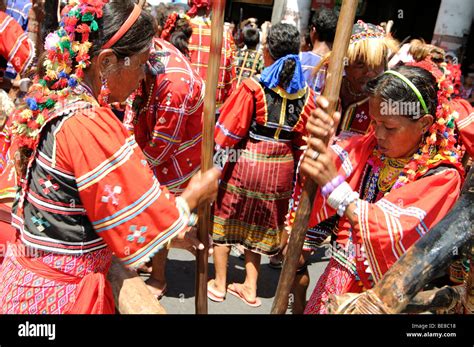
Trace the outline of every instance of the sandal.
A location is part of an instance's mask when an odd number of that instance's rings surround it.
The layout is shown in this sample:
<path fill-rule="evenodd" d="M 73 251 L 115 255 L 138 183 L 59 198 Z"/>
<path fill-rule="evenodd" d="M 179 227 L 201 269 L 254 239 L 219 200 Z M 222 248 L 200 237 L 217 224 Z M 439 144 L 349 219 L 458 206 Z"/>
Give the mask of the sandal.
<path fill-rule="evenodd" d="M 210 280 L 208 283 L 207 288 L 207 295 L 210 300 L 216 302 L 223 302 L 225 299 L 225 293 L 221 292 L 215 288 L 212 284 L 214 283 L 214 280 Z"/>

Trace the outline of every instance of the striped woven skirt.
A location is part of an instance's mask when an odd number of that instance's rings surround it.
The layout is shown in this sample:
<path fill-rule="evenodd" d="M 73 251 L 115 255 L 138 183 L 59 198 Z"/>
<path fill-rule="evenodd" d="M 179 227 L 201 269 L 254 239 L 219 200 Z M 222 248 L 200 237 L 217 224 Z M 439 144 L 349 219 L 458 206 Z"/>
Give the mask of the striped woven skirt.
<path fill-rule="evenodd" d="M 284 229 L 285 216 L 288 211 L 288 205 L 292 192 L 295 161 L 291 145 L 287 143 L 276 142 L 256 141 L 249 139 L 236 148 L 237 155 L 233 156 L 234 160 L 228 161 L 219 189 L 214 212 L 213 240 L 215 244 L 226 245 L 240 244 L 246 249 L 265 255 L 273 255 L 279 252 L 281 235 Z"/>
<path fill-rule="evenodd" d="M 363 290 L 353 274 L 333 258 L 332 258 L 328 264 L 324 272 L 319 279 L 313 292 L 306 306 L 304 314 L 328 314 L 327 305 L 330 295 L 341 295 L 349 292 L 354 293 L 359 293 Z"/>
<path fill-rule="evenodd" d="M 115 313 L 113 297 L 110 285 L 105 279 L 112 257 L 112 253 L 109 248 L 106 248 L 79 256 L 71 255 L 63 255 L 28 249 L 19 242 L 10 243 L 3 263 L 0 267 L 0 314 L 63 314 L 67 313 L 82 314 L 96 314 Z"/>

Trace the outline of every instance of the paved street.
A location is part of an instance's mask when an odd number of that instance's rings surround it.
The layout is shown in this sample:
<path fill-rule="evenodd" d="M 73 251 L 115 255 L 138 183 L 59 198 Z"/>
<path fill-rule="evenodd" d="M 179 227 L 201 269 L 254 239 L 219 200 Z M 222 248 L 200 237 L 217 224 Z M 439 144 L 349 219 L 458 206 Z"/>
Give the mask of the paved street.
<path fill-rule="evenodd" d="M 194 306 L 195 298 L 194 293 L 195 263 L 191 254 L 181 250 L 171 250 L 167 267 L 168 291 L 164 298 L 160 301 L 169 314 L 194 314 L 195 310 Z M 255 308 L 250 307 L 234 296 L 228 294 L 225 301 L 221 303 L 216 303 L 209 300 L 208 308 L 210 314 L 269 314 L 270 312 L 279 277 L 280 270 L 271 269 L 268 265 L 269 258 L 263 256 L 258 285 L 258 295 L 262 301 L 262 306 Z M 309 270 L 311 278 L 311 281 L 307 296 L 310 296 L 319 277 L 323 271 L 328 261 L 324 254 L 326 249 L 322 249 L 310 258 Z M 237 282 L 242 283 L 245 276 L 244 261 L 240 259 L 232 252 L 229 258 L 228 283 Z M 210 261 L 209 270 L 210 276 L 214 276 L 214 269 L 211 256 Z"/>

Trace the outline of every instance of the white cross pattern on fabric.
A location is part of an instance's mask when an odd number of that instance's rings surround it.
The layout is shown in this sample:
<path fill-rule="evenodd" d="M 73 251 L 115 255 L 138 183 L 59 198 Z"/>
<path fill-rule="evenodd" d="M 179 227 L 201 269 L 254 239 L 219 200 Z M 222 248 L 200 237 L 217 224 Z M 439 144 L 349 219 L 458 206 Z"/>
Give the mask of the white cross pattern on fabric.
<path fill-rule="evenodd" d="M 135 225 L 133 225 L 128 229 L 133 233 L 127 236 L 127 241 L 134 242 L 136 238 L 137 239 L 137 243 L 144 243 L 145 241 L 145 237 L 141 236 L 147 231 L 147 227 L 146 226 L 142 226 L 139 228 Z"/>
<path fill-rule="evenodd" d="M 359 123 L 361 123 L 367 119 L 368 118 L 364 111 L 361 111 L 361 113 L 356 115 L 356 119 L 357 118 Z"/>
<path fill-rule="evenodd" d="M 104 191 L 105 194 L 108 194 L 103 196 L 102 195 L 101 202 L 105 203 L 109 203 L 110 200 L 112 200 L 112 204 L 116 206 L 118 205 L 119 200 L 117 196 L 117 195 L 121 194 L 122 190 L 122 186 L 116 186 L 112 189 L 111 185 L 106 185 Z"/>

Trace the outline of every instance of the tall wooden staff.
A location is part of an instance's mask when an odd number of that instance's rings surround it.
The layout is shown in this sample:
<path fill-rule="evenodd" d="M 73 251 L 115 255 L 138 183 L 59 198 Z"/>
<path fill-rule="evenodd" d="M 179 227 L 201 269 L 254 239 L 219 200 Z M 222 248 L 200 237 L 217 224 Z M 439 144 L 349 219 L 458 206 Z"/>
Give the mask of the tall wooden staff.
<path fill-rule="evenodd" d="M 288 299 L 294 280 L 300 255 L 303 246 L 313 202 L 315 197 L 317 186 L 313 181 L 308 179 L 305 184 L 293 226 L 286 256 L 284 262 L 271 313 L 274 314 L 283 314 L 287 311 Z M 338 22 L 334 44 L 330 59 L 325 88 L 323 95 L 329 100 L 328 114 L 333 114 L 336 109 L 341 85 L 344 61 L 347 51 L 357 8 L 358 0 L 343 0 Z"/>
<path fill-rule="evenodd" d="M 45 3 L 41 0 L 32 0 L 32 6 L 28 14 L 28 31 L 30 39 L 33 41 L 35 48 L 35 54 L 37 60 L 43 51 L 42 30 L 42 23 L 45 17 L 45 13 L 44 9 Z"/>
<path fill-rule="evenodd" d="M 214 136 L 216 101 L 216 95 L 220 64 L 221 58 L 225 4 L 225 0 L 212 0 L 212 14 L 210 56 L 208 63 L 206 86 L 206 92 L 204 102 L 204 109 L 203 132 L 202 150 L 201 167 L 202 172 L 210 170 L 213 166 Z M 198 209 L 199 221 L 199 238 L 206 248 L 202 251 L 198 251 L 196 266 L 196 297 L 195 306 L 197 314 L 207 314 L 207 292 L 208 270 L 208 257 L 209 235 L 212 224 L 210 213 L 210 204 L 200 205 Z"/>

